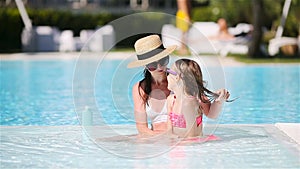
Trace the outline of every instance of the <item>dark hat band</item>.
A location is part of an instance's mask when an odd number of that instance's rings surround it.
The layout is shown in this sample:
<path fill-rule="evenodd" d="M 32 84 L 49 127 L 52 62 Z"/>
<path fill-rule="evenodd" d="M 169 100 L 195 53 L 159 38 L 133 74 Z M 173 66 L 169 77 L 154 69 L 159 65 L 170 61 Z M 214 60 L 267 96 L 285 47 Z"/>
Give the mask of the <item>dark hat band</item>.
<path fill-rule="evenodd" d="M 142 60 L 147 59 L 153 56 L 158 54 L 164 50 L 166 49 L 164 47 L 162 43 L 160 46 L 153 50 L 143 54 L 139 55 L 137 55 L 138 60 Z"/>

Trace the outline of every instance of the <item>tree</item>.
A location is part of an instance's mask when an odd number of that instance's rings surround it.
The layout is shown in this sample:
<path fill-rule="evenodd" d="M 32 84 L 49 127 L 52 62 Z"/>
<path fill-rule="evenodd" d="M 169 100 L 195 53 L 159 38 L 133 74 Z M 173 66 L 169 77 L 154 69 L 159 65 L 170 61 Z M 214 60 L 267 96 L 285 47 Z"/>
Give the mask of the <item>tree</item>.
<path fill-rule="evenodd" d="M 262 51 L 261 50 L 260 46 L 261 44 L 263 34 L 262 29 L 263 24 L 264 8 L 263 0 L 252 0 L 253 19 L 253 26 L 254 28 L 253 33 L 253 37 L 249 47 L 248 56 L 252 58 L 255 58 L 264 56 Z"/>

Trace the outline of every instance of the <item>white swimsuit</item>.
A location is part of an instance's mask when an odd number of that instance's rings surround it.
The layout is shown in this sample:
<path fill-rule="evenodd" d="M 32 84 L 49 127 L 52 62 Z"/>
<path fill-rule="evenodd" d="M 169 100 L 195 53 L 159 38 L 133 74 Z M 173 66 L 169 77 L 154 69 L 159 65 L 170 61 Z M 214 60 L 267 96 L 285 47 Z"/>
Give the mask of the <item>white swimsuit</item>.
<path fill-rule="evenodd" d="M 146 109 L 147 117 L 151 119 L 152 123 L 154 123 L 167 122 L 168 118 L 167 105 L 167 101 L 165 101 L 165 103 L 161 111 L 162 112 L 155 112 L 151 107 L 151 105 L 147 104 L 146 105 Z"/>

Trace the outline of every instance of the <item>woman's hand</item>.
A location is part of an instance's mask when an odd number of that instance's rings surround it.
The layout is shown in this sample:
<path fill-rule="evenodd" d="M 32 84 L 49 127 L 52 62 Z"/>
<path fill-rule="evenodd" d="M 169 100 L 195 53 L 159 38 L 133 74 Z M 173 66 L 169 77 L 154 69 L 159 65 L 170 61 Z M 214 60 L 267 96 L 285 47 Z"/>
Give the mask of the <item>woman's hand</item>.
<path fill-rule="evenodd" d="M 219 102 L 226 101 L 230 96 L 230 94 L 228 90 L 224 89 L 220 89 L 215 92 L 220 96 L 214 101 Z"/>

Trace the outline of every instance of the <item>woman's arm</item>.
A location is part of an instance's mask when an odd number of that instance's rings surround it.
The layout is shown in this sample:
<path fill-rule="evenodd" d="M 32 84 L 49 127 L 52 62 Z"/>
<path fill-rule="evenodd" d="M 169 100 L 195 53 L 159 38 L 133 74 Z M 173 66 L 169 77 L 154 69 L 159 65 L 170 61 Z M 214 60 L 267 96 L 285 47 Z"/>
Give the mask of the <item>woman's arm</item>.
<path fill-rule="evenodd" d="M 167 130 L 168 134 L 173 134 L 173 127 L 171 123 L 170 119 L 171 105 L 173 96 L 169 95 L 167 98 L 167 109 L 168 115 L 167 126 Z"/>
<path fill-rule="evenodd" d="M 221 89 L 216 92 L 220 96 L 212 103 L 200 103 L 204 112 L 205 115 L 209 118 L 210 118 L 214 119 L 218 117 L 222 109 L 223 104 L 226 99 L 228 99 L 230 95 L 228 91 L 225 89 Z M 204 99 L 208 100 L 207 98 Z"/>
<path fill-rule="evenodd" d="M 139 88 L 139 82 L 133 86 L 133 88 L 132 93 L 134 105 L 134 114 L 136 122 L 136 127 L 139 133 L 139 134 L 146 135 L 153 135 L 156 133 L 152 131 L 152 130 L 148 128 L 147 115 L 145 109 L 145 105 L 142 98 L 139 93 L 139 90 L 141 94 L 144 94 L 144 92 L 143 90 Z"/>

